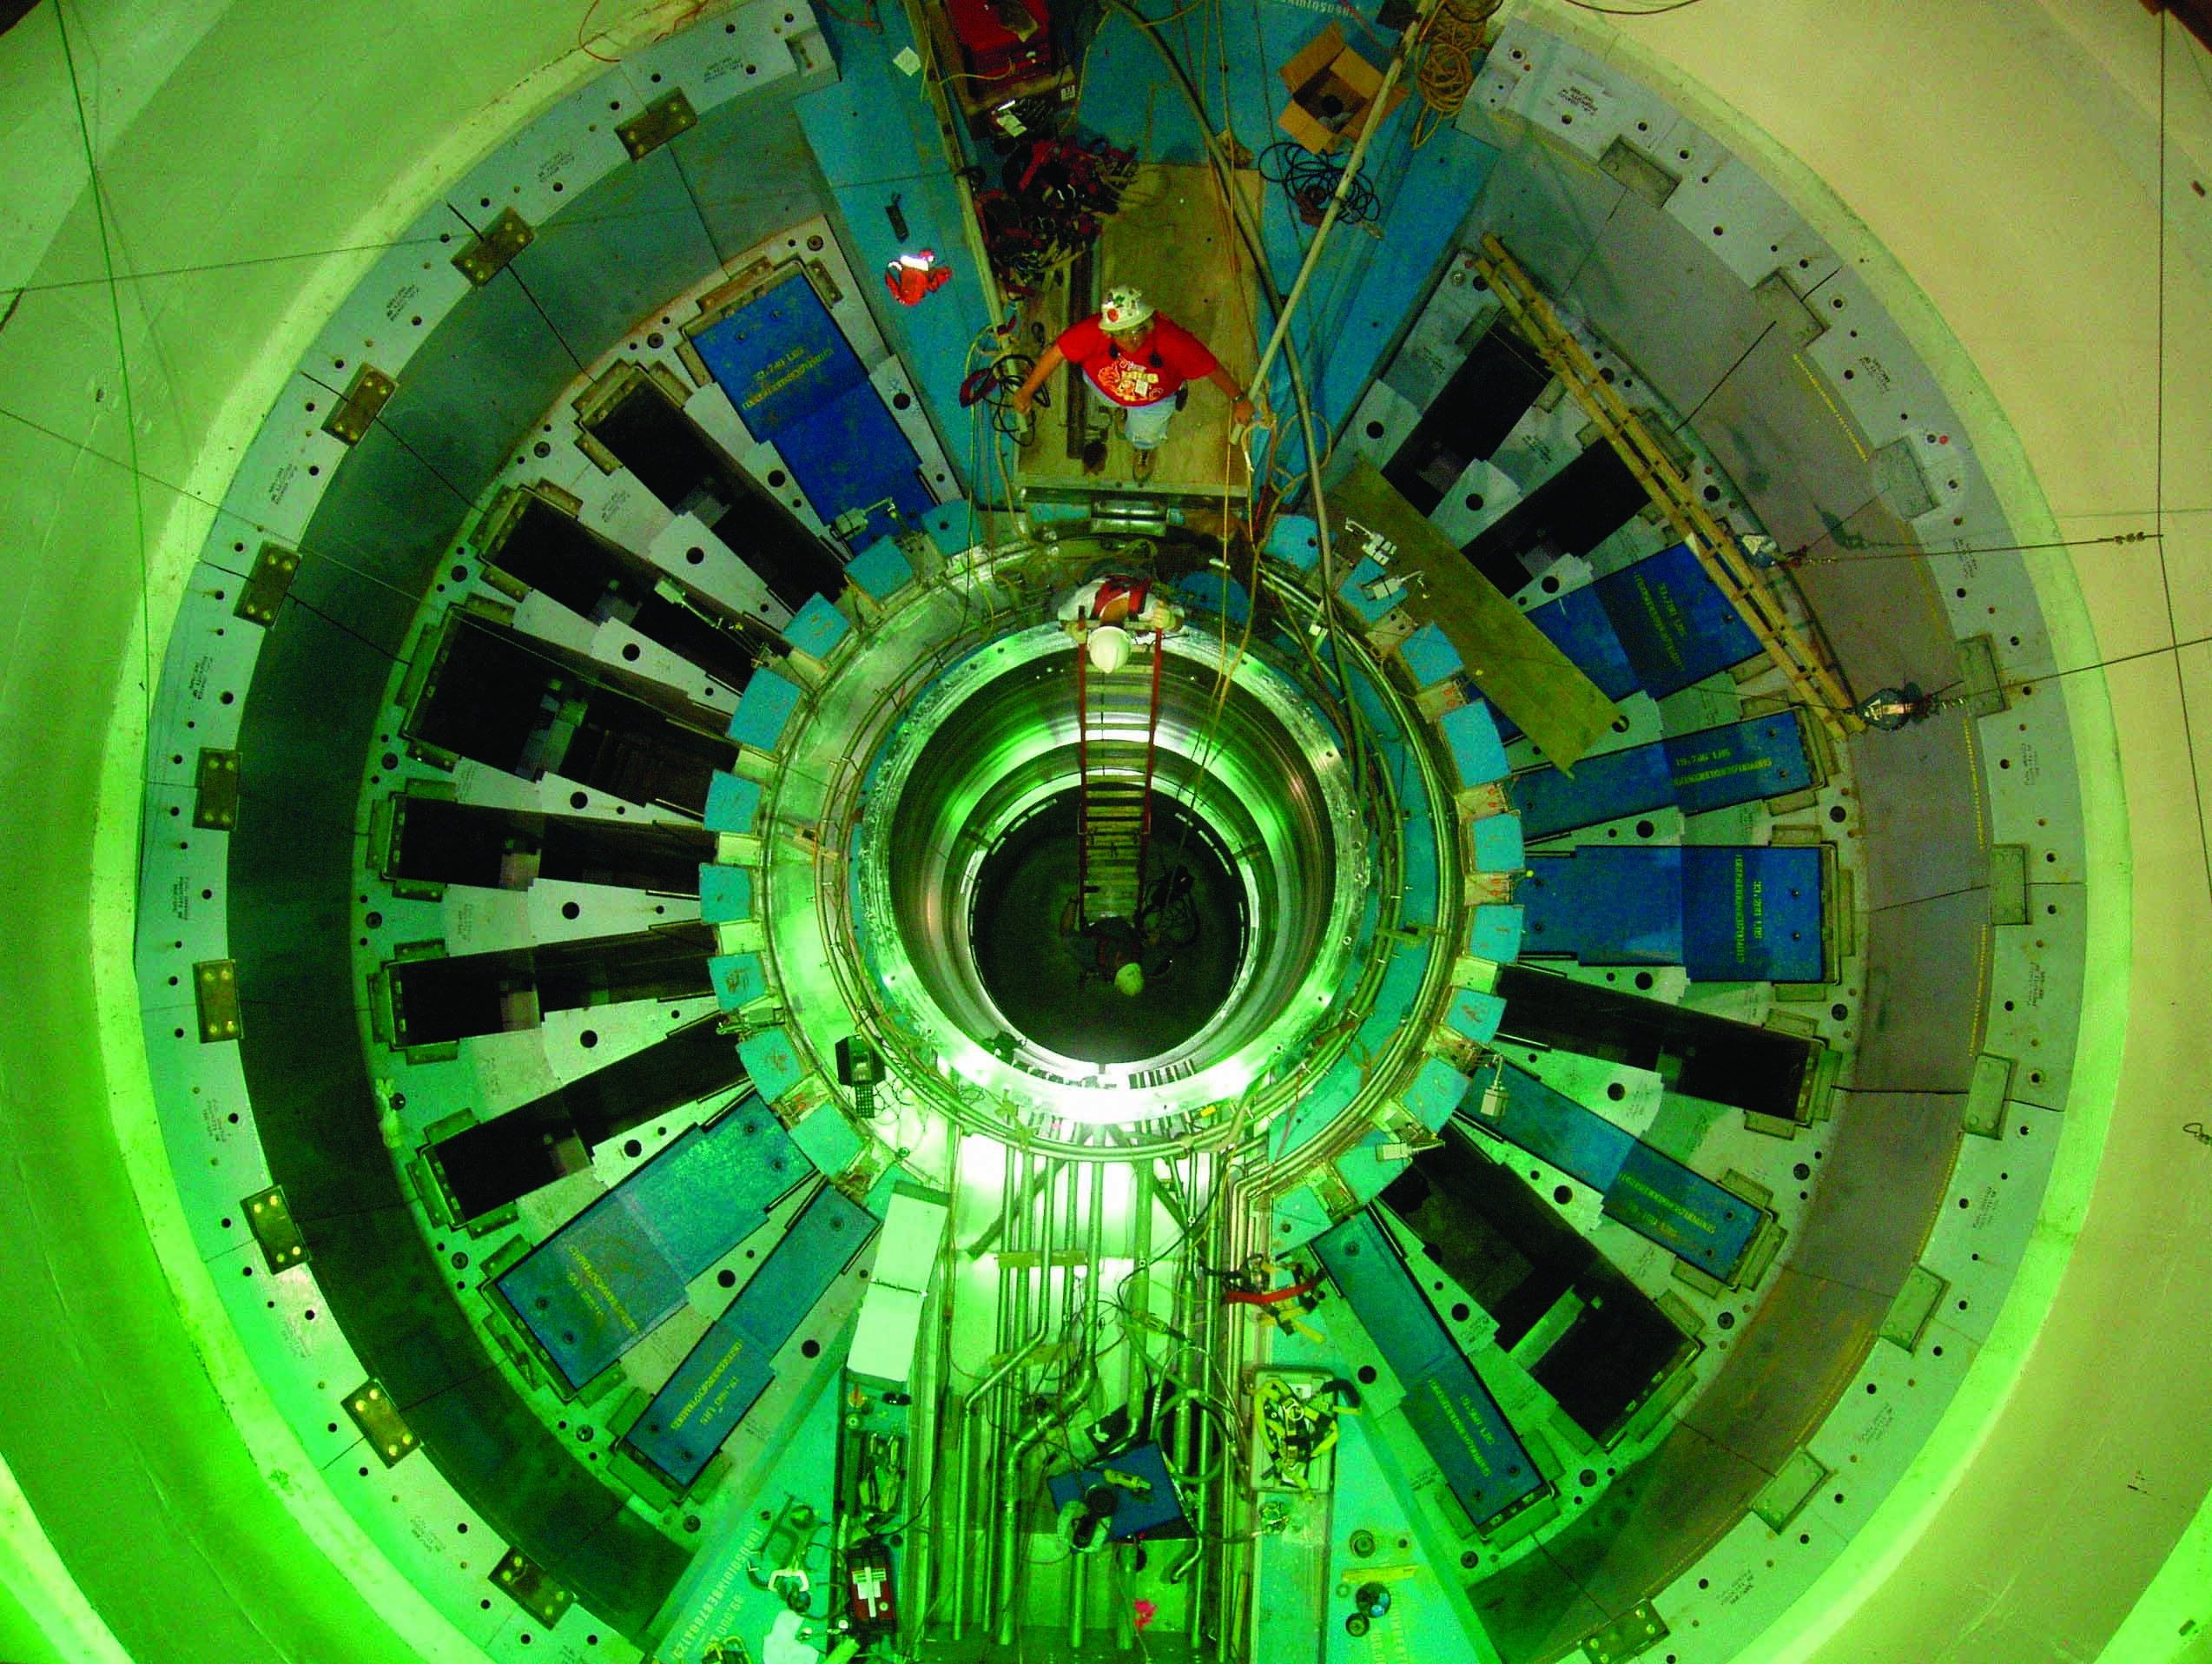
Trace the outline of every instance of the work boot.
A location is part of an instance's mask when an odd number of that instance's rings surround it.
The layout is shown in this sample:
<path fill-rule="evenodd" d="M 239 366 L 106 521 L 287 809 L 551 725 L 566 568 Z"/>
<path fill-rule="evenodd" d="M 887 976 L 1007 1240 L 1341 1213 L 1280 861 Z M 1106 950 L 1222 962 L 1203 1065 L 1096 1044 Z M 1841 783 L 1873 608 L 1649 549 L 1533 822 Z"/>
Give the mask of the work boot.
<path fill-rule="evenodd" d="M 1103 439 L 1093 438 L 1086 440 L 1081 452 L 1082 467 L 1086 475 L 1096 475 L 1103 472 L 1107 457 L 1107 446 Z"/>
<path fill-rule="evenodd" d="M 1148 479 L 1152 472 L 1156 452 L 1154 448 L 1141 448 L 1132 447 L 1132 478 L 1140 480 Z"/>

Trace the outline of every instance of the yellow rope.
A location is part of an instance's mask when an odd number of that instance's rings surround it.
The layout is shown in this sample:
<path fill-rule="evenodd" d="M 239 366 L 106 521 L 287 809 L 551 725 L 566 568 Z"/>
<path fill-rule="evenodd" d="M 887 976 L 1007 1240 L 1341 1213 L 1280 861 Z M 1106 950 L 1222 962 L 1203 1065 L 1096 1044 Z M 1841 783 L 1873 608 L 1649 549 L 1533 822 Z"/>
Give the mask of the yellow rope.
<path fill-rule="evenodd" d="M 1421 56 L 1416 71 L 1416 85 L 1426 108 L 1416 121 L 1413 142 L 1417 149 L 1437 128 L 1456 116 L 1474 86 L 1476 57 L 1484 50 L 1488 24 L 1500 0 L 1441 0 L 1420 39 Z"/>

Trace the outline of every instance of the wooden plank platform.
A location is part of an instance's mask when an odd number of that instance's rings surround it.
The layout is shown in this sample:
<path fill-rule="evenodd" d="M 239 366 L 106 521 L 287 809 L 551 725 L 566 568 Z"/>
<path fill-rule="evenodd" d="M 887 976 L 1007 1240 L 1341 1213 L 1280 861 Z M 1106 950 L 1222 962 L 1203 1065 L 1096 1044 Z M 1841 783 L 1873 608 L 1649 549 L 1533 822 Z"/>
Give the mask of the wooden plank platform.
<path fill-rule="evenodd" d="M 1477 680 L 1476 685 L 1534 741 L 1546 759 L 1570 775 L 1573 766 L 1610 727 L 1617 713 L 1612 701 L 1504 595 L 1463 558 L 1457 547 L 1401 496 L 1364 458 L 1358 458 L 1328 494 L 1339 584 L 1352 569 L 1370 531 L 1396 544 L 1391 570 L 1410 582 L 1402 610 L 1416 620 L 1437 624 Z"/>
<path fill-rule="evenodd" d="M 1097 297 L 1116 283 L 1134 284 L 1160 312 L 1197 335 L 1244 386 L 1257 359 L 1256 320 L 1261 316 L 1257 285 L 1240 246 L 1232 275 L 1232 228 L 1210 167 L 1149 164 L 1139 168 L 1117 215 L 1106 221 L 1089 262 L 1093 280 L 1081 294 L 1071 294 L 1066 270 L 1025 311 L 1025 319 L 1042 325 L 1047 340 L 1095 308 Z M 1052 407 L 1040 408 L 1034 438 L 1018 455 L 1018 480 L 1023 485 L 1126 490 L 1134 485 L 1131 452 L 1116 415 L 1072 367 L 1053 379 Z M 1194 384 L 1140 489 L 1159 492 L 1245 496 L 1251 478 L 1245 446 L 1229 443 L 1230 407 L 1217 388 Z M 1100 475 L 1084 474 L 1078 445 L 1070 446 L 1066 413 L 1072 399 L 1093 432 L 1110 433 L 1106 468 Z M 1236 180 L 1256 221 L 1262 183 L 1256 173 L 1244 172 Z"/>

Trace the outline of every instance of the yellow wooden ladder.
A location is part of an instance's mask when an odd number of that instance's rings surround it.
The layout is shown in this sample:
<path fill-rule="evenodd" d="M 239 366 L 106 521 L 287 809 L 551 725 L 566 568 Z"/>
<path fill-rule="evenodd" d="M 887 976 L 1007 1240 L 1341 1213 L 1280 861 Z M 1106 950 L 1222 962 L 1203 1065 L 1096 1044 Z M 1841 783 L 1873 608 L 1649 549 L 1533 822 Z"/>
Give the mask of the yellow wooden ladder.
<path fill-rule="evenodd" d="M 1799 631 L 1765 577 L 1747 562 L 1733 534 L 1713 518 L 1697 492 L 1600 372 L 1598 366 L 1495 234 L 1485 234 L 1478 269 L 1505 309 L 1574 395 L 1744 621 L 1804 703 L 1816 710 L 1838 736 L 1863 728 L 1838 672 L 1818 642 Z"/>

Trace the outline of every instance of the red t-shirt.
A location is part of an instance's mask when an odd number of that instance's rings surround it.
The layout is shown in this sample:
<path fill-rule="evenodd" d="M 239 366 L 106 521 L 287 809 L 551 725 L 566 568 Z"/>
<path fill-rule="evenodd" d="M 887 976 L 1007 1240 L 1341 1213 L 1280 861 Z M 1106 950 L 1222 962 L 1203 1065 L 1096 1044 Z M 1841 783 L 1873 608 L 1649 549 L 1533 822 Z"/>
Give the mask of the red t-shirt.
<path fill-rule="evenodd" d="M 1201 340 L 1165 318 L 1155 314 L 1149 338 L 1134 352 L 1126 352 L 1103 331 L 1096 314 L 1060 333 L 1055 346 L 1106 398 L 1124 406 L 1146 405 L 1173 395 L 1187 381 L 1203 380 L 1214 373 L 1218 361 Z"/>

